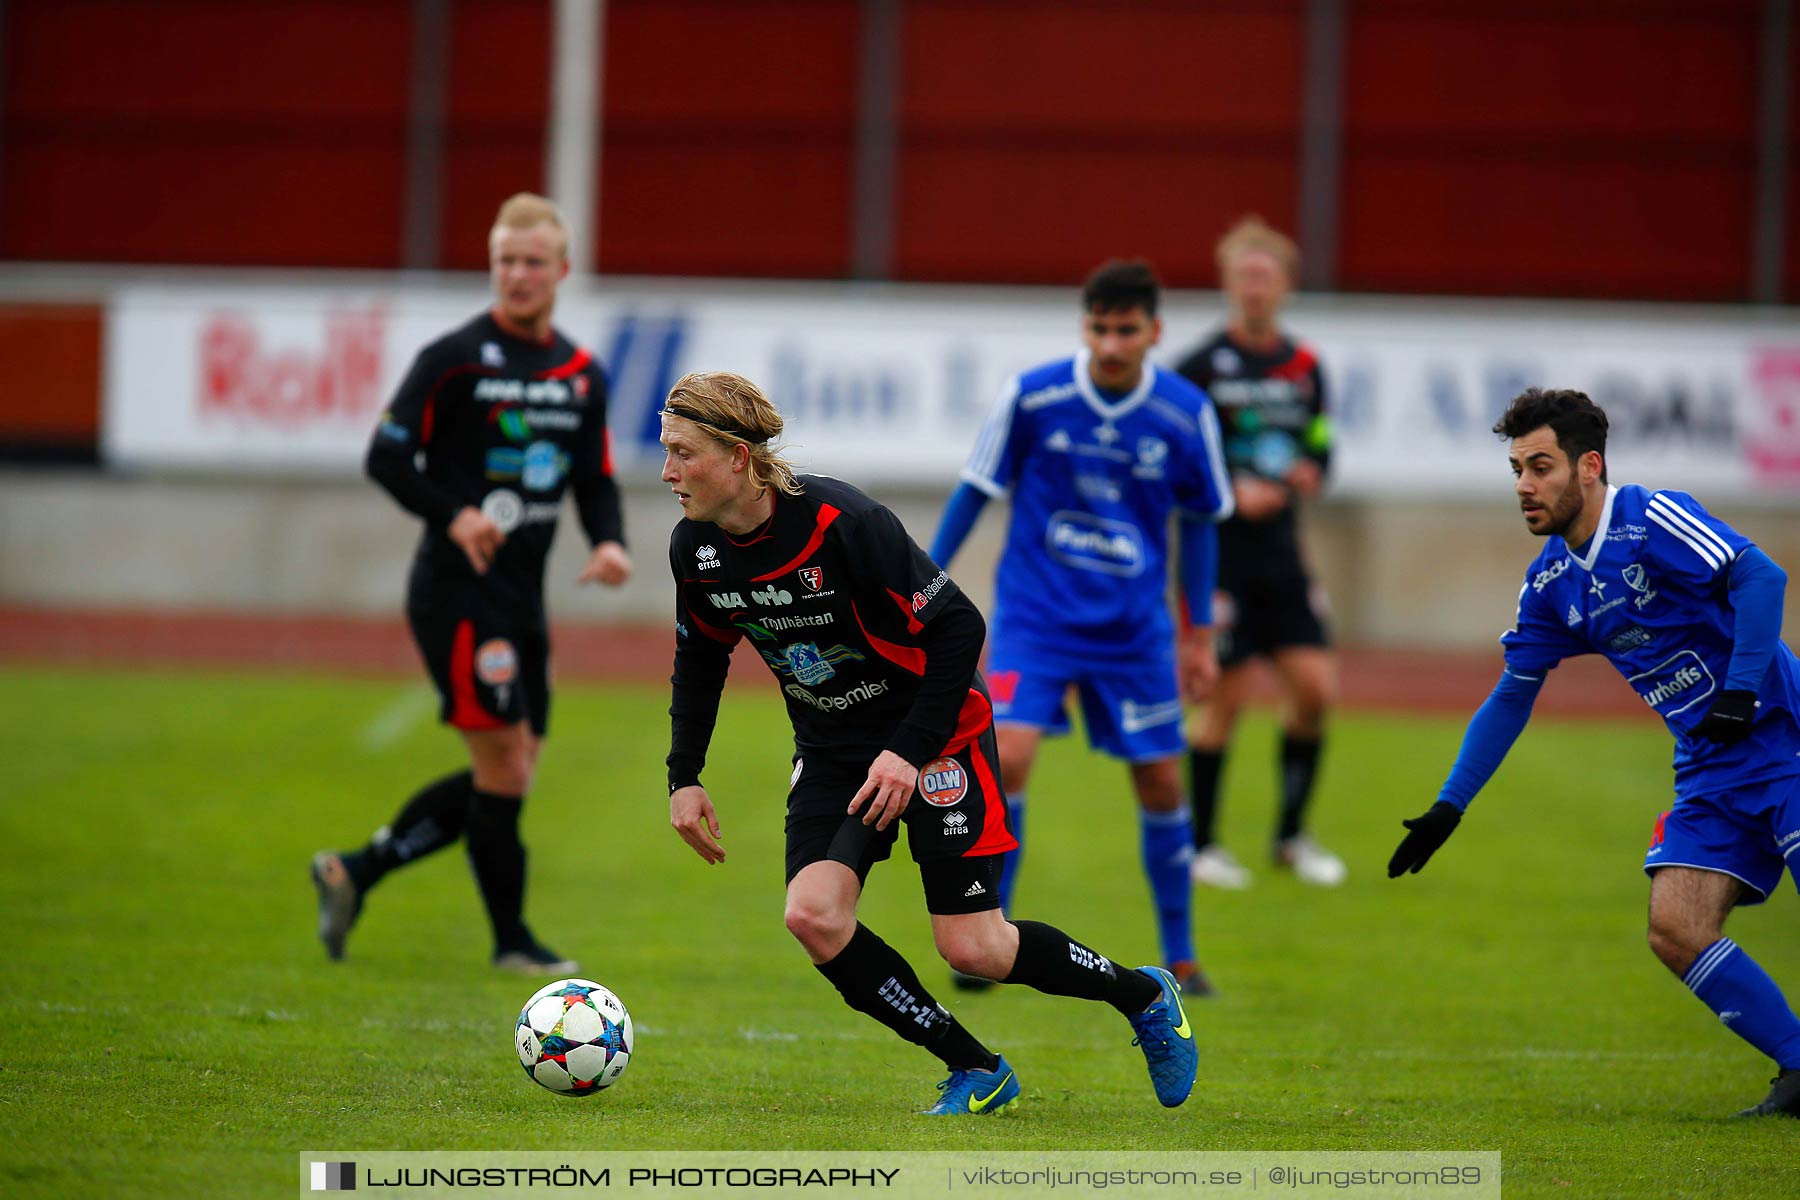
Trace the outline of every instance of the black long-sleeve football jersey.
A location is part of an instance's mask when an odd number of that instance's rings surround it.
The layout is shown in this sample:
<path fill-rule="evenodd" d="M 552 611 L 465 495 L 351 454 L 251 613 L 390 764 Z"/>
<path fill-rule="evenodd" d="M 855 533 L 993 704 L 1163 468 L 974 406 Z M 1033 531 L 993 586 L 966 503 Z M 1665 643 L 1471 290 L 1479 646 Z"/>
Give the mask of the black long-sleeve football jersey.
<path fill-rule="evenodd" d="M 782 689 L 800 754 L 863 764 L 889 749 L 916 766 L 977 734 L 991 722 L 991 702 L 977 668 L 986 623 L 953 581 L 921 550 L 890 511 L 849 484 L 823 476 L 801 476 L 803 495 L 776 494 L 775 512 L 762 527 L 739 538 L 711 524 L 682 519 L 671 536 L 670 563 L 677 590 L 670 788 L 699 781 L 733 647 L 747 636 Z"/>
<path fill-rule="evenodd" d="M 555 331 L 547 342 L 536 343 L 507 332 L 490 312 L 481 315 L 421 350 L 375 431 L 366 460 L 367 473 L 426 523 L 412 571 L 411 603 L 428 607 L 434 585 L 445 579 L 479 587 L 526 626 L 543 626 L 542 582 L 565 489 L 572 487 L 583 528 L 592 543 L 622 539 L 622 516 L 606 427 L 607 380 L 590 353 Z M 476 506 L 508 535 L 485 576 L 477 576 L 462 550 L 446 536 L 447 525 L 464 506 Z"/>
<path fill-rule="evenodd" d="M 1263 352 L 1242 348 L 1222 328 L 1178 363 L 1177 372 L 1209 393 L 1220 418 L 1227 466 L 1233 475 L 1249 474 L 1279 482 L 1297 459 L 1310 458 L 1323 472 L 1330 467 L 1331 439 L 1325 384 L 1317 353 L 1310 346 L 1283 335 L 1271 351 Z M 1222 554 L 1227 544 L 1253 549 L 1267 548 L 1297 554 L 1296 508 L 1290 503 L 1266 521 L 1252 522 L 1234 514 L 1221 529 Z"/>

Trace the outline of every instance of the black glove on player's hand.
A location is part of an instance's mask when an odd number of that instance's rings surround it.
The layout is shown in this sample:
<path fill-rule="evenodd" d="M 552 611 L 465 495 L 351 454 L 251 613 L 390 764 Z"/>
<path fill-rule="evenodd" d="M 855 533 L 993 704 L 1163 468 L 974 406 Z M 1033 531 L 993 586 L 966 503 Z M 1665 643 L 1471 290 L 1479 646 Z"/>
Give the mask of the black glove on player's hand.
<path fill-rule="evenodd" d="M 1721 691 L 1707 712 L 1695 728 L 1695 734 L 1721 744 L 1736 744 L 1749 736 L 1755 715 L 1756 694 L 1750 690 L 1734 690 Z"/>
<path fill-rule="evenodd" d="M 1417 873 L 1453 832 L 1462 818 L 1462 811 L 1446 801 L 1437 801 L 1427 812 L 1416 818 L 1401 822 L 1409 831 L 1390 859 L 1388 866 L 1388 876 L 1393 879 L 1407 872 Z"/>

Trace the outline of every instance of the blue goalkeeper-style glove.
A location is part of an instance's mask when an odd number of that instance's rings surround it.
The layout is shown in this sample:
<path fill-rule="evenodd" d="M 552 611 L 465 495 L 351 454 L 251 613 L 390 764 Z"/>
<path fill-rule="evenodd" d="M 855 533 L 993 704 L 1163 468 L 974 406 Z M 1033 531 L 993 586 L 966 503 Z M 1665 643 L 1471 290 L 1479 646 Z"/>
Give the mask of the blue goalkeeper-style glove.
<path fill-rule="evenodd" d="M 1721 744 L 1734 744 L 1742 741 L 1750 735 L 1757 705 L 1755 691 L 1731 689 L 1722 691 L 1693 731 L 1696 735 Z"/>
<path fill-rule="evenodd" d="M 1446 801 L 1437 801 L 1427 812 L 1416 818 L 1403 820 L 1402 824 L 1409 831 L 1390 859 L 1388 866 L 1388 876 L 1393 879 L 1407 872 L 1417 873 L 1453 832 L 1462 818 L 1462 811 Z"/>

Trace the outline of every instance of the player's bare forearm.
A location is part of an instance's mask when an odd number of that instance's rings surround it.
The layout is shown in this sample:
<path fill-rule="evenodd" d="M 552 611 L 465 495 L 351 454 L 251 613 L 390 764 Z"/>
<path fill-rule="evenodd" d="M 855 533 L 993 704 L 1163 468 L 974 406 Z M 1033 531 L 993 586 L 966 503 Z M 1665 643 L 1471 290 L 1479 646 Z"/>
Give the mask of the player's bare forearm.
<path fill-rule="evenodd" d="M 710 864 L 722 863 L 727 855 L 719 840 L 721 829 L 714 808 L 704 788 L 696 784 L 676 789 L 670 796 L 670 823 L 677 833 L 702 859 Z"/>

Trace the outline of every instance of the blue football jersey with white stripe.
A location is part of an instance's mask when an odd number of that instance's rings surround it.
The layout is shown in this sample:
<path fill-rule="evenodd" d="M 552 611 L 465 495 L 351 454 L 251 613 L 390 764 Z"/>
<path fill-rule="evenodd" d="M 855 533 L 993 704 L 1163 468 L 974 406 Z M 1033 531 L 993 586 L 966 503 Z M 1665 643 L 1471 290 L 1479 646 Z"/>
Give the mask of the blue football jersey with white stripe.
<path fill-rule="evenodd" d="M 1581 554 L 1553 535 L 1528 572 L 1520 594 L 1516 626 L 1501 637 L 1509 672 L 1536 679 L 1565 658 L 1588 653 L 1603 653 L 1673 733 L 1676 795 L 1683 797 L 1728 791 L 1732 785 L 1800 773 L 1800 738 L 1793 720 L 1764 721 L 1776 709 L 1800 715 L 1800 660 L 1781 643 L 1760 686 L 1756 736 L 1731 746 L 1692 735 L 1726 681 L 1736 625 L 1728 594 L 1730 572 L 1737 555 L 1752 544 L 1683 492 L 1624 485 L 1609 489 L 1597 530 Z"/>
<path fill-rule="evenodd" d="M 1147 363 L 1138 386 L 1124 396 L 1104 396 L 1091 380 L 1087 352 L 1033 369 L 1010 380 L 977 442 L 961 478 L 992 497 L 1011 496 L 1011 510 L 1005 547 L 998 567 L 994 624 L 1011 642 L 1051 661 L 1109 664 L 1124 658 L 1170 652 L 1174 630 L 1166 600 L 1171 512 L 1178 510 L 1218 521 L 1230 515 L 1233 505 L 1216 412 L 1205 394 L 1180 376 Z"/>

